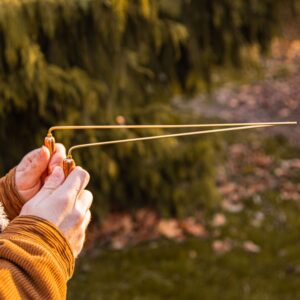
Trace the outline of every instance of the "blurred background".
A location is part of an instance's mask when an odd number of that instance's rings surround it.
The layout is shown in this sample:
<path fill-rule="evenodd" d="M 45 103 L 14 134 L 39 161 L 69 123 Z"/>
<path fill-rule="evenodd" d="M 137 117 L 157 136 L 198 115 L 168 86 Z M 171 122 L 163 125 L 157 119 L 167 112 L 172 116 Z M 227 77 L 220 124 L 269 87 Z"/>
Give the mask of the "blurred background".
<path fill-rule="evenodd" d="M 300 121 L 300 0 L 55 0 L 0 0 L 0 168 L 2 176 L 30 150 L 41 145 L 49 127 L 54 125 L 121 124 L 176 124 L 210 122 Z M 75 161 L 91 173 L 90 189 L 94 192 L 93 218 L 85 248 L 79 260 L 75 274 L 69 284 L 68 299 L 146 300 L 159 299 L 300 299 L 300 129 L 296 126 L 251 131 L 135 143 L 74 151 Z M 74 144 L 165 133 L 172 131 L 152 130 L 124 130 L 115 131 L 57 132 L 54 137 L 68 148 Z"/>

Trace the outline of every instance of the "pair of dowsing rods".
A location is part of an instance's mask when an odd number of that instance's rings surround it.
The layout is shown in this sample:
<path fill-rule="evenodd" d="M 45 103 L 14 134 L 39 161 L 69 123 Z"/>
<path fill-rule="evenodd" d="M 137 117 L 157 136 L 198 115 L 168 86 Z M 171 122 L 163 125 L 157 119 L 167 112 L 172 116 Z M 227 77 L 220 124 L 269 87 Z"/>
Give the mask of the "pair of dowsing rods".
<path fill-rule="evenodd" d="M 224 132 L 241 130 L 270 127 L 286 125 L 297 125 L 297 122 L 293 121 L 287 122 L 270 122 L 248 123 L 201 124 L 168 125 L 90 125 L 58 126 L 51 127 L 48 131 L 48 133 L 44 141 L 44 145 L 49 149 L 51 156 L 55 150 L 55 139 L 52 134 L 53 131 L 62 130 L 71 130 L 110 129 L 168 129 L 197 128 L 224 127 L 224 128 L 212 129 L 180 133 L 167 134 L 152 136 L 106 141 L 76 145 L 69 148 L 67 157 L 63 160 L 63 169 L 66 177 L 68 176 L 75 166 L 75 162 L 72 156 L 72 151 L 76 149 L 97 146 L 117 144 L 129 142 L 152 140 L 173 137 L 179 137 L 197 135 L 221 132 Z"/>

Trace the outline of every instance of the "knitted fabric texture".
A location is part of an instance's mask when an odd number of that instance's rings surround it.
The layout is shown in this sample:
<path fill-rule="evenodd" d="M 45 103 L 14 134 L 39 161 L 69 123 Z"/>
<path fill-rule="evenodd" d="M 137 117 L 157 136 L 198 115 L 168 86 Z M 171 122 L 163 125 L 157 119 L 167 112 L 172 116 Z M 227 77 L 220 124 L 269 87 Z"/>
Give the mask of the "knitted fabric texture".
<path fill-rule="evenodd" d="M 71 247 L 59 229 L 55 225 L 48 221 L 34 216 L 18 216 L 24 203 L 23 199 L 19 195 L 15 186 L 15 169 L 12 169 L 6 176 L 0 179 L 0 228 L 2 232 L 0 236 L 0 299 L 59 299 L 66 299 L 67 282 L 72 275 L 74 270 L 75 261 Z"/>
<path fill-rule="evenodd" d="M 0 236 L 0 299 L 59 299 L 66 299 L 67 282 L 72 275 L 74 268 L 74 258 L 69 244 L 59 230 L 50 222 L 34 216 L 19 216 L 11 222 Z"/>
<path fill-rule="evenodd" d="M 16 168 L 13 168 L 8 174 L 0 179 L 0 201 L 2 204 L 5 212 L 9 220 L 11 220 L 18 216 L 21 210 L 21 209 L 25 202 L 19 194 L 16 188 L 15 183 L 15 176 Z"/>

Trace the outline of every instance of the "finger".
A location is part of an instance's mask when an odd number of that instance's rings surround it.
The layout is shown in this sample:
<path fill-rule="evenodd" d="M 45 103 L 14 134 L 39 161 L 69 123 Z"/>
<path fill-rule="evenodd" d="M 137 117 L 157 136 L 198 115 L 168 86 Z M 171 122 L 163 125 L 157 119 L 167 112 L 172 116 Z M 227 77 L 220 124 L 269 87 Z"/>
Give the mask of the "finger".
<path fill-rule="evenodd" d="M 80 193 L 80 192 L 84 190 L 87 185 L 89 181 L 90 177 L 87 171 L 86 171 L 80 167 L 75 167 L 74 169 L 66 179 L 62 186 L 59 188 L 60 190 L 59 192 L 63 194 L 69 195 L 73 200 L 73 206 L 77 197 Z"/>
<path fill-rule="evenodd" d="M 87 211 L 88 211 L 92 204 L 93 199 L 93 195 L 90 191 L 86 190 L 83 190 L 79 195 L 75 203 L 75 209 L 81 213 L 83 215 L 85 215 Z"/>
<path fill-rule="evenodd" d="M 89 224 L 91 220 L 91 212 L 92 211 L 88 210 L 85 215 L 84 219 L 81 225 L 81 229 L 82 233 L 81 235 L 80 242 L 81 247 L 78 250 L 76 254 L 76 258 L 79 255 L 83 248 L 86 238 L 86 231 Z"/>
<path fill-rule="evenodd" d="M 91 220 L 91 212 L 89 209 L 86 213 L 85 217 L 82 224 L 84 231 L 86 230 Z"/>
<path fill-rule="evenodd" d="M 20 190 L 25 189 L 29 189 L 33 187 L 40 182 L 41 175 L 44 173 L 47 168 L 50 157 L 50 153 L 48 149 L 44 146 L 32 151 L 25 156 L 17 167 L 16 172 L 16 182 Z"/>
<path fill-rule="evenodd" d="M 66 156 L 66 150 L 63 144 L 59 143 L 56 143 L 55 147 L 56 149 L 55 153 L 52 156 L 50 160 L 49 167 L 49 173 L 52 173 L 53 169 L 57 166 L 62 166 L 64 160 Z"/>
<path fill-rule="evenodd" d="M 58 188 L 59 188 L 64 181 L 65 178 L 63 170 L 61 167 L 57 166 L 53 171 L 52 173 L 47 179 L 45 183 L 39 192 L 35 197 L 38 197 L 45 198 L 49 196 Z"/>

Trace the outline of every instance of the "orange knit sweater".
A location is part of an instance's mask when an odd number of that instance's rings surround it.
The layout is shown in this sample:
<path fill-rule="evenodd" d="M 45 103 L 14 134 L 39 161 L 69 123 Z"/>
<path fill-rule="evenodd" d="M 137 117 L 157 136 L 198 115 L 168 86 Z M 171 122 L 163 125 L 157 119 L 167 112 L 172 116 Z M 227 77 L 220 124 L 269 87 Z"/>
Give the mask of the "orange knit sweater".
<path fill-rule="evenodd" d="M 0 299 L 66 299 L 66 283 L 73 273 L 74 267 L 74 259 L 71 248 L 67 241 L 56 226 L 46 220 L 33 216 L 18 216 L 23 203 L 15 188 L 15 171 L 14 169 L 4 177 L 0 179 L 0 200 L 9 219 L 13 219 L 0 235 Z"/>

